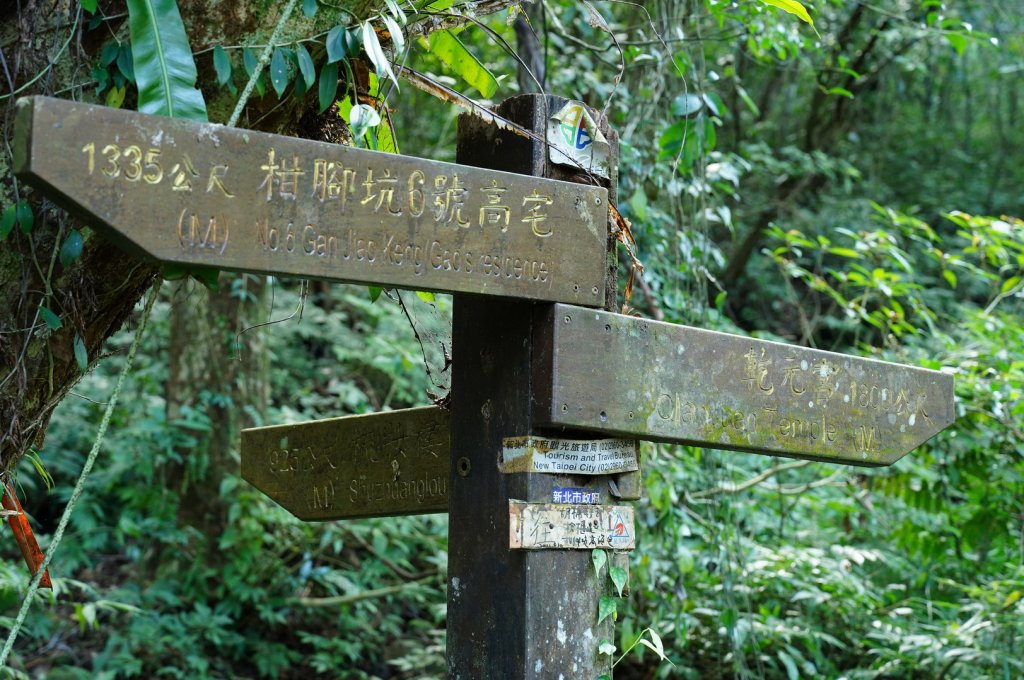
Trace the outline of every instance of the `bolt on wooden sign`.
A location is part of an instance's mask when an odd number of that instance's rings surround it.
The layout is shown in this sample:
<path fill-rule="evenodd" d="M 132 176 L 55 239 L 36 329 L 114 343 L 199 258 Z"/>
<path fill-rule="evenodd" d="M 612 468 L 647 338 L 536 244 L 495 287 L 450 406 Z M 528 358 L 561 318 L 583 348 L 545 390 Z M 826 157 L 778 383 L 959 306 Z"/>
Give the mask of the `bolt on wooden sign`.
<path fill-rule="evenodd" d="M 535 417 L 544 425 L 703 446 L 873 467 L 891 464 L 954 422 L 953 377 L 941 372 L 558 304 L 544 310 L 534 380 L 548 391 L 535 403 Z"/>
<path fill-rule="evenodd" d="M 600 188 L 452 164 L 42 97 L 18 100 L 13 163 L 16 174 L 132 251 L 169 263 L 428 290 L 485 294 L 598 306 L 604 298 L 603 262 L 607 228 L 607 191 Z"/>
<path fill-rule="evenodd" d="M 247 429 L 242 432 L 241 455 L 241 476 L 247 481 L 297 517 L 308 521 L 447 512 L 450 462 L 450 429 L 448 412 L 434 406 L 328 419 L 300 424 Z"/>

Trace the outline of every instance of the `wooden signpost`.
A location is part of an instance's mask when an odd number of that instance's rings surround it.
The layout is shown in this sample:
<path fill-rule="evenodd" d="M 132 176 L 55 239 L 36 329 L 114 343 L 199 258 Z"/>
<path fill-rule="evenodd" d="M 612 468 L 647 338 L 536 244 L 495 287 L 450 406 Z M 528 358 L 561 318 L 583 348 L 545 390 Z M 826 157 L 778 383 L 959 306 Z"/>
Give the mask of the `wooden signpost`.
<path fill-rule="evenodd" d="M 953 377 L 937 372 L 615 314 L 615 241 L 608 236 L 607 200 L 615 201 L 617 138 L 610 129 L 569 130 L 569 141 L 603 140 L 600 177 L 563 165 L 541 140 L 569 124 L 594 125 L 595 115 L 573 115 L 565 99 L 524 95 L 504 102 L 498 112 L 539 136 L 528 140 L 469 117 L 460 118 L 458 164 L 448 164 L 36 97 L 19 100 L 13 162 L 17 174 L 121 244 L 165 262 L 455 293 L 451 414 L 433 407 L 246 430 L 242 438 L 242 477 L 303 520 L 322 520 L 449 511 L 448 655 L 450 678 L 591 678 L 611 672 L 610 656 L 596 653 L 600 640 L 612 638 L 609 619 L 598 624 L 598 603 L 608 581 L 594 572 L 589 551 L 608 548 L 620 565 L 636 540 L 632 509 L 619 503 L 640 497 L 637 438 L 857 465 L 889 465 L 953 422 Z"/>
<path fill-rule="evenodd" d="M 604 299 L 604 254 L 607 196 L 604 189 L 420 159 L 42 97 L 30 97 L 18 101 L 14 150 L 14 172 L 128 250 L 169 263 L 424 290 L 471 293 L 597 305 Z"/>
<path fill-rule="evenodd" d="M 383 413 L 336 418 L 301 424 L 243 429 L 241 445 L 241 477 L 300 519 L 318 521 L 394 515 L 447 512 L 450 458 L 449 413 L 436 407 L 425 407 Z"/>
<path fill-rule="evenodd" d="M 867 466 L 890 465 L 953 422 L 953 377 L 936 371 L 676 325 L 556 303 L 540 311 L 534 383 L 550 387 L 535 401 L 535 416 L 540 425 L 765 454 Z"/>

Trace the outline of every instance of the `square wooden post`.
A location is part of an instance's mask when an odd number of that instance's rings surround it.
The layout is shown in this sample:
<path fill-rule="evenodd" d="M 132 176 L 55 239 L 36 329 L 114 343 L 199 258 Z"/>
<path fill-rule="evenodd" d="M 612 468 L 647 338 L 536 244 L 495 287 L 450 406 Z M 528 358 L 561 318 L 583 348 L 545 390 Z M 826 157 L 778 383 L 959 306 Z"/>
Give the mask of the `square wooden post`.
<path fill-rule="evenodd" d="M 503 438 L 533 434 L 533 336 L 538 305 L 523 301 L 457 295 L 454 304 L 451 424 L 452 462 L 450 498 L 447 641 L 449 676 L 453 680 L 552 678 L 595 678 L 610 671 L 610 657 L 596 652 L 600 641 L 613 639 L 612 622 L 597 623 L 599 598 L 604 593 L 607 576 L 596 578 L 589 550 L 509 550 L 509 499 L 551 503 L 553 486 L 586 486 L 608 492 L 608 477 L 582 478 L 532 473 L 503 474 L 500 468 Z M 552 165 L 544 139 L 547 118 L 559 111 L 566 99 L 524 94 L 503 102 L 498 113 L 534 132 L 538 139 L 526 139 L 464 114 L 460 120 L 457 163 L 570 181 L 588 181 L 576 168 Z M 606 306 L 613 307 L 616 294 L 614 244 L 609 242 Z M 611 146 L 612 181 L 605 184 L 614 201 L 617 148 L 614 133 L 603 131 Z M 569 262 L 558 263 L 563 272 Z"/>

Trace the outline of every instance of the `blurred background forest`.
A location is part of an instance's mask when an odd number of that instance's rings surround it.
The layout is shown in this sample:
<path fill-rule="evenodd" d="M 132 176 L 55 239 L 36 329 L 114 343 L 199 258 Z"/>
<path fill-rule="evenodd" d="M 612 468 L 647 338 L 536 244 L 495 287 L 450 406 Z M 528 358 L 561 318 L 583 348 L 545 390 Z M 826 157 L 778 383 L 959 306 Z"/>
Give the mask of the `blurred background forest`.
<path fill-rule="evenodd" d="M 537 84 L 520 67 L 527 62 L 546 91 L 584 101 L 604 112 L 621 137 L 619 208 L 632 223 L 645 280 L 636 284 L 628 307 L 638 315 L 951 371 L 956 376 L 957 424 L 888 469 L 855 469 L 679 446 L 643 446 L 644 499 L 637 503 L 638 550 L 632 554 L 630 591 L 616 624 L 616 659 L 646 627 L 662 636 L 671 665 L 639 646 L 616 663 L 617 678 L 1018 678 L 1024 676 L 1024 12 L 1016 0 L 811 0 L 803 3 L 814 25 L 759 0 L 545 1 L 477 17 L 457 33 L 484 75 L 409 38 L 393 57 L 431 79 L 486 105 Z M 39 595 L 14 650 L 10 673 L 21 678 L 444 678 L 446 516 L 303 524 L 238 478 L 238 429 L 427 404 L 443 390 L 450 299 L 222 272 L 215 291 L 192 278 L 164 283 L 94 471 L 51 568 L 56 590 Z M 142 309 L 91 356 L 91 366 L 14 470 L 19 494 L 45 548 L 91 447 Z M 123 2 L 72 2 L 48 60 L 72 54 L 89 67 L 64 73 L 76 86 L 57 95 L 135 108 L 130 44 Z M 271 63 L 241 126 L 272 120 L 281 101 L 313 110 L 299 125 L 315 137 L 333 124 L 317 114 L 323 91 L 302 80 L 332 63 L 330 23 L 313 28 L 310 8 L 323 20 L 354 28 L 377 14 L 399 20 L 382 5 L 329 19 L 330 4 L 307 2 L 279 40 L 285 76 Z M 369 78 L 369 95 L 387 96 L 385 124 L 332 138 L 366 146 L 400 148 L 401 153 L 453 161 L 458 108 L 399 80 Z M 211 120 L 225 122 L 277 15 L 253 11 L 248 43 L 227 42 L 186 22 Z M 0 542 L 0 628 L 10 629 L 30 577 L 7 530 Z M 458 13 L 480 3 L 407 3 L 404 27 L 421 15 Z M 0 251 L 33 237 L 22 228 L 3 233 Z"/>

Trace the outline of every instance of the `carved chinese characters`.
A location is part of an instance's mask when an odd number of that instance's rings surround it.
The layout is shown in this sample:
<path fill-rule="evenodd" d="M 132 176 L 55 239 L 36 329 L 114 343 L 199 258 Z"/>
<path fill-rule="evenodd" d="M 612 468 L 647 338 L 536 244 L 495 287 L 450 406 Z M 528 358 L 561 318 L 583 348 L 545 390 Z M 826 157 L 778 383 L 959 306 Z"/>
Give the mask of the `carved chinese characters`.
<path fill-rule="evenodd" d="M 241 476 L 299 518 L 306 520 L 323 520 L 377 516 L 447 512 L 450 459 L 449 414 L 435 406 L 358 416 L 336 418 L 300 424 L 247 429 L 242 432 Z"/>
<path fill-rule="evenodd" d="M 584 309 L 556 304 L 543 320 L 545 343 L 535 367 L 535 380 L 551 381 L 550 392 L 537 404 L 536 415 L 545 424 L 642 438 L 861 465 L 889 465 L 953 422 L 952 376 L 939 372 Z"/>
<path fill-rule="evenodd" d="M 123 111 L 36 96 L 19 101 L 15 169 L 24 180 L 48 188 L 54 200 L 79 213 L 122 245 L 168 262 L 418 289 L 478 293 L 599 305 L 604 295 L 603 263 L 607 217 L 606 192 L 598 188 Z"/>

